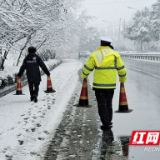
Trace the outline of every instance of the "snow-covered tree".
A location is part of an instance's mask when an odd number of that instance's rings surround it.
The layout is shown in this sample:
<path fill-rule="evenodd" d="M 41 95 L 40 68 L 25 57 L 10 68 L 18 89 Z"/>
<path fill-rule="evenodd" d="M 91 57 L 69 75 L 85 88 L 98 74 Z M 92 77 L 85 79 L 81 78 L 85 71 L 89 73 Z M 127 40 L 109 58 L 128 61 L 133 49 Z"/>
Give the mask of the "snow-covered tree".
<path fill-rule="evenodd" d="M 150 12 L 148 8 L 145 8 L 145 9 L 141 11 L 137 11 L 137 12 L 134 17 L 130 24 L 127 25 L 129 26 L 126 26 L 124 33 L 123 32 L 124 37 L 129 38 L 131 40 L 133 40 L 139 44 L 141 52 L 143 48 L 142 48 L 144 43 L 147 43 L 151 41 L 150 30 Z"/>
<path fill-rule="evenodd" d="M 70 52 L 74 49 L 73 42 L 78 40 L 77 35 L 80 25 L 81 21 L 86 19 L 85 16 L 79 15 L 77 13 L 78 9 L 80 6 L 81 0 L 73 1 L 75 0 L 0 0 L 0 19 L 1 17 L 0 26 L 0 45 L 3 49 L 3 54 L 4 60 L 2 64 L 3 65 L 6 58 L 8 54 L 16 50 L 18 55 L 17 58 L 17 66 L 19 62 L 27 47 L 32 45 L 38 48 L 38 52 L 42 52 L 48 49 L 53 50 L 57 52 L 59 57 L 65 57 L 74 52 Z"/>
<path fill-rule="evenodd" d="M 156 0 L 158 1 L 152 5 L 151 18 L 150 24 L 151 28 L 151 33 L 152 33 L 151 35 L 153 39 L 153 40 L 158 41 L 160 38 L 160 17 L 159 19 L 160 15 L 160 0 Z"/>
<path fill-rule="evenodd" d="M 102 31 L 101 31 L 94 27 L 84 27 L 83 29 L 82 27 L 80 34 L 81 32 L 80 38 L 80 42 L 79 51 L 82 52 L 90 51 L 91 52 L 95 50 L 96 48 L 100 46 L 100 41 L 99 39 L 101 35 L 102 37 Z"/>

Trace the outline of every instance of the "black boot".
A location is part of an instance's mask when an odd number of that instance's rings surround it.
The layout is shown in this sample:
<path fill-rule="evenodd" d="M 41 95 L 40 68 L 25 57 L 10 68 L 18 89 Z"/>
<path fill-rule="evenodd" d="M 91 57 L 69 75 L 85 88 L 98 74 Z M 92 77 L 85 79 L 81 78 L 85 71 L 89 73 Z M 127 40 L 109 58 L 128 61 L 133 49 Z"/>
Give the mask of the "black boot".
<path fill-rule="evenodd" d="M 31 101 L 34 101 L 34 97 L 33 94 L 30 98 Z"/>
<path fill-rule="evenodd" d="M 38 102 L 37 96 L 35 94 L 34 96 L 34 101 L 35 103 Z"/>
<path fill-rule="evenodd" d="M 102 129 L 100 130 L 107 131 L 109 130 L 113 127 L 111 126 L 106 126 L 102 125 L 100 128 Z"/>

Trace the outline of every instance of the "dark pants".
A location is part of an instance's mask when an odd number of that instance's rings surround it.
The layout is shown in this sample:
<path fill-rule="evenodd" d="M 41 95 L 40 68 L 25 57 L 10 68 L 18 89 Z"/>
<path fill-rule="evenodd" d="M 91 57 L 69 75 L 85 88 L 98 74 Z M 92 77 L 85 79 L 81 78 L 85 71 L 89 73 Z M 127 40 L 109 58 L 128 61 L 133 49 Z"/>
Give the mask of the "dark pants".
<path fill-rule="evenodd" d="M 100 118 L 102 123 L 105 127 L 109 127 L 111 123 L 113 115 L 112 104 L 112 100 L 114 93 L 114 89 L 95 89 L 95 93 L 98 104 L 98 110 Z"/>
<path fill-rule="evenodd" d="M 38 96 L 39 88 L 39 84 L 35 84 L 30 82 L 28 83 L 29 87 L 30 95 L 31 97 L 36 96 Z"/>

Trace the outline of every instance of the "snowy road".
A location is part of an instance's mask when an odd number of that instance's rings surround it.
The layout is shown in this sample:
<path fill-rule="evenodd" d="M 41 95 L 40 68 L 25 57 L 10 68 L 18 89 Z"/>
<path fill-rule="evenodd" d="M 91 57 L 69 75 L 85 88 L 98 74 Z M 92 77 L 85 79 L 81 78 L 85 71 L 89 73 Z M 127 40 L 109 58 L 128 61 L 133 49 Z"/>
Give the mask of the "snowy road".
<path fill-rule="evenodd" d="M 51 73 L 51 78 L 53 87 L 56 91 L 56 93 L 49 93 L 47 94 L 43 92 L 46 88 L 47 77 L 43 76 L 42 82 L 40 86 L 39 101 L 38 103 L 29 102 L 29 95 L 28 86 L 23 87 L 22 90 L 25 95 L 18 96 L 12 95 L 16 92 L 13 92 L 1 98 L 0 99 L 1 104 L 0 109 L 0 160 L 5 160 L 10 158 L 13 160 L 47 160 L 51 159 L 64 160 L 71 159 L 80 160 L 89 160 L 92 156 L 92 160 L 96 160 L 97 156 L 105 157 L 108 144 L 106 138 L 99 129 L 100 125 L 99 116 L 98 118 L 96 103 L 93 91 L 89 90 L 89 99 L 93 107 L 88 109 L 78 108 L 72 106 L 78 101 L 81 89 L 81 80 L 79 77 L 79 72 L 82 67 L 82 63 L 76 60 L 64 60 L 62 64 L 56 68 Z M 132 135 L 132 131 L 141 130 L 159 130 L 160 112 L 159 103 L 160 105 L 159 78 L 156 76 L 159 76 L 158 70 L 159 64 L 148 64 L 137 61 L 124 59 L 125 66 L 127 67 L 127 81 L 125 85 L 129 108 L 134 110 L 130 113 L 114 113 L 113 120 L 113 136 L 115 145 L 122 142 L 119 140 L 123 137 L 127 138 Z M 159 160 L 160 156 L 160 152 L 150 152 L 144 151 L 145 146 L 139 147 L 129 146 L 129 152 L 125 152 L 129 160 Z M 113 102 L 113 109 L 115 112 L 118 108 L 119 94 L 119 82 L 117 82 L 117 88 L 115 91 Z M 111 154 L 107 154 L 111 160 L 116 160 L 116 155 L 115 157 Z M 120 154 L 122 154 L 123 149 L 119 147 L 118 149 Z M 89 78 L 91 84 L 92 82 L 92 73 Z"/>
<path fill-rule="evenodd" d="M 129 109 L 133 109 L 133 112 L 129 113 L 114 113 L 113 120 L 113 127 L 112 129 L 115 141 L 121 142 L 121 137 L 126 137 L 128 140 L 133 131 L 138 131 L 136 130 L 142 131 L 146 130 L 151 131 L 155 131 L 160 130 L 159 124 L 160 120 L 160 85 L 160 80 L 159 78 L 160 74 L 159 70 L 160 66 L 160 63 L 142 61 L 130 59 L 123 59 L 125 65 L 127 69 L 127 82 L 125 83 L 125 87 L 128 103 Z M 160 158 L 160 151 L 156 152 L 152 152 L 146 151 L 144 146 L 129 146 L 128 159 L 131 160 L 152 160 L 150 159 L 159 160 Z M 118 110 L 119 104 L 119 91 L 120 85 L 117 79 L 117 86 L 114 94 L 113 103 L 113 109 L 114 111 Z M 92 84 L 93 78 L 93 74 L 91 74 L 89 78 Z M 123 152 L 122 147 L 120 152 Z"/>
<path fill-rule="evenodd" d="M 119 139 L 119 137 L 124 136 L 129 136 L 133 133 L 131 132 L 134 131 L 141 130 L 139 131 L 147 130 L 149 131 L 154 130 L 152 131 L 160 130 L 159 121 L 160 123 L 160 86 L 160 82 L 159 78 L 156 77 L 160 75 L 159 70 L 160 63 L 148 62 L 144 62 L 133 60 L 124 59 L 124 63 L 127 68 L 127 82 L 125 83 L 125 87 L 128 101 L 128 105 L 130 109 L 133 109 L 133 112 L 125 114 L 119 114 L 115 113 L 114 116 L 114 125 L 113 130 L 115 138 Z M 143 146 L 129 146 L 129 151 L 128 156 L 130 160 L 152 160 L 150 159 L 159 160 L 160 158 L 160 152 L 150 152 L 144 151 L 145 147 Z M 119 94 L 119 86 L 117 86 L 117 89 L 114 96 L 114 110 L 118 110 L 118 102 L 117 102 Z"/>

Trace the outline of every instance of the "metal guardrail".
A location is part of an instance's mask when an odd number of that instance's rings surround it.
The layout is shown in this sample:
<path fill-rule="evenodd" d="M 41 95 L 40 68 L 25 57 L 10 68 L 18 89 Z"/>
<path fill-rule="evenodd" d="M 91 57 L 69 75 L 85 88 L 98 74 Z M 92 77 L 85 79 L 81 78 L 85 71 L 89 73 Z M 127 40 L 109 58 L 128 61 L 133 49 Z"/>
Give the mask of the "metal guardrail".
<path fill-rule="evenodd" d="M 136 59 L 143 60 L 158 61 L 160 61 L 160 54 L 124 54 L 122 53 L 120 54 L 122 58 Z"/>

